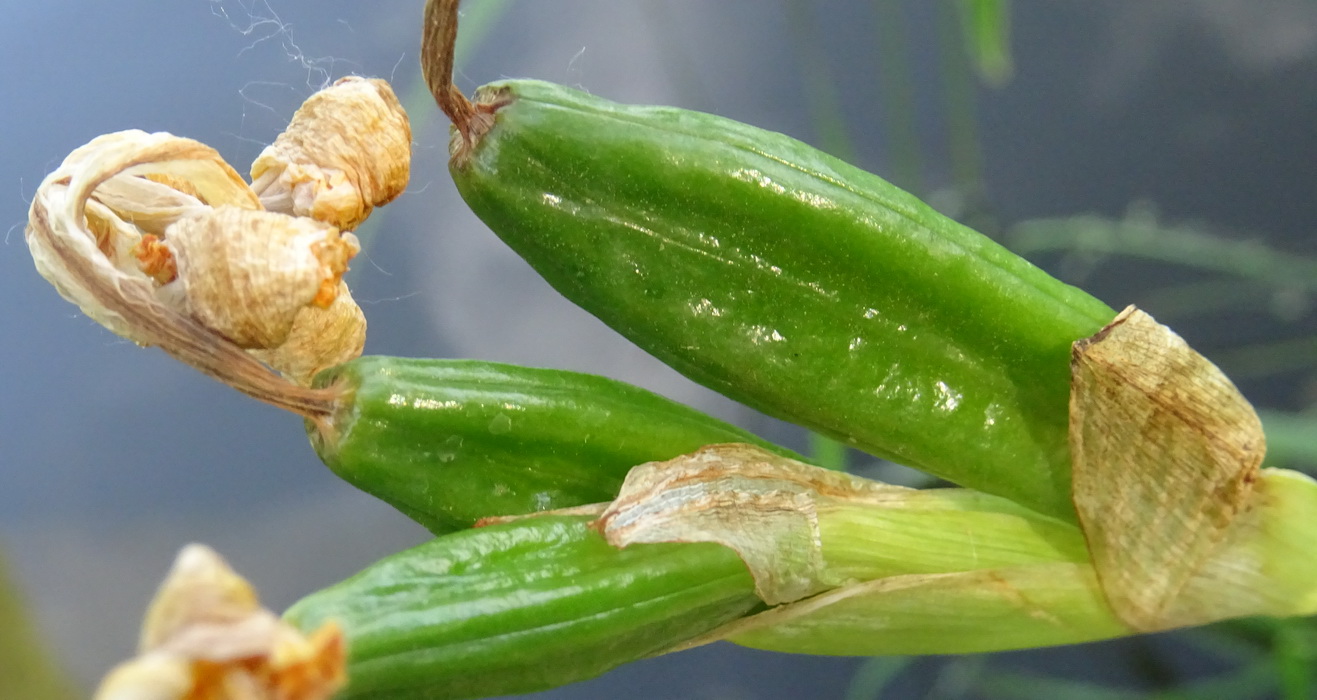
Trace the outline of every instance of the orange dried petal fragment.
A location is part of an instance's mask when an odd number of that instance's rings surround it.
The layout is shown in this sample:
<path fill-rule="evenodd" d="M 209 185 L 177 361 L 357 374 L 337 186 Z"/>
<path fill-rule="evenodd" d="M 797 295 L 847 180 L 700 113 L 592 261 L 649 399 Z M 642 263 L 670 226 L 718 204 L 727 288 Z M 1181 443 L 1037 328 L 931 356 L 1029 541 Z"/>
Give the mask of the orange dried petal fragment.
<path fill-rule="evenodd" d="M 139 656 L 111 671 L 99 687 L 94 700 L 326 700 L 345 684 L 346 651 L 342 632 L 331 622 L 307 637 L 260 606 L 253 589 L 213 551 L 199 544 L 185 547 L 151 605 L 142 632 Z"/>
<path fill-rule="evenodd" d="M 167 284 L 177 278 L 177 266 L 172 253 L 159 237 L 152 234 L 145 234 L 132 250 L 133 254 L 138 260 L 141 271 L 160 285 Z"/>

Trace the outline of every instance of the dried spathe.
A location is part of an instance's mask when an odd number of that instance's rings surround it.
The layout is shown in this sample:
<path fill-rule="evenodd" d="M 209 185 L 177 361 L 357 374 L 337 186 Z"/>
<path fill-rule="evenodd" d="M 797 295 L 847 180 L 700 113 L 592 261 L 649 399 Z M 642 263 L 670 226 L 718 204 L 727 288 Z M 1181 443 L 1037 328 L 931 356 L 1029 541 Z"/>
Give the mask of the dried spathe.
<path fill-rule="evenodd" d="M 190 139 L 131 130 L 105 135 L 74 151 L 39 187 L 32 205 L 26 238 L 39 271 L 67 298 L 112 331 L 143 345 L 153 345 L 244 392 L 315 419 L 326 414 L 331 395 L 307 388 L 316 372 L 359 355 L 364 344 L 365 321 L 342 279 L 360 245 L 350 233 L 374 208 L 395 198 L 406 185 L 410 163 L 410 131 L 406 116 L 386 82 L 347 77 L 310 98 L 275 144 L 265 150 L 253 168 L 259 190 L 251 188 L 213 149 Z M 271 375 L 266 364 L 292 381 Z"/>
<path fill-rule="evenodd" d="M 1217 613 L 1224 605 L 1218 600 L 1207 606 L 1185 594 L 1188 585 L 1220 555 L 1239 519 L 1258 504 L 1253 493 L 1265 451 L 1265 438 L 1260 420 L 1247 400 L 1221 371 L 1168 328 L 1131 305 L 1096 336 L 1074 343 L 1070 440 L 1072 448 L 1074 501 L 1104 590 L 1117 614 L 1135 629 L 1154 630 L 1202 622 L 1205 609 Z"/>

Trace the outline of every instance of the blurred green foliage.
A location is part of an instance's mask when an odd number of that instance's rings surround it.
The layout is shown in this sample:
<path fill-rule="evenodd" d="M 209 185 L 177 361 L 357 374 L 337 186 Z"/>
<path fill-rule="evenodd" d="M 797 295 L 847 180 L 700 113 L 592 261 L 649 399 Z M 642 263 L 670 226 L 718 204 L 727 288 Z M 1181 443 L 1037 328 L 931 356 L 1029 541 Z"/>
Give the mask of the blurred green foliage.
<path fill-rule="evenodd" d="M 0 552 L 0 698 L 31 700 L 72 700 L 75 696 L 65 677 L 47 654 L 16 584 L 10 576 L 2 554 Z"/>

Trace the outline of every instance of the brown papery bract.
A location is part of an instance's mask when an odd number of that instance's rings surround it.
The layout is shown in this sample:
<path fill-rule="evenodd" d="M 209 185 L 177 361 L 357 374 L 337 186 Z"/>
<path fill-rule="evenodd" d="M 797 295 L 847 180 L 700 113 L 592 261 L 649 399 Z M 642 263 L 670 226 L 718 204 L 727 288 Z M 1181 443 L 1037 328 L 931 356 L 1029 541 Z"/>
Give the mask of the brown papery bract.
<path fill-rule="evenodd" d="M 1103 588 L 1116 613 L 1135 629 L 1154 630 L 1202 622 L 1201 603 L 1182 596 L 1188 584 L 1222 548 L 1238 518 L 1256 506 L 1253 495 L 1266 445 L 1261 423 L 1251 405 L 1219 369 L 1191 348 L 1177 334 L 1131 306 L 1094 337 L 1077 342 L 1073 352 L 1070 437 L 1073 459 L 1073 497 Z"/>

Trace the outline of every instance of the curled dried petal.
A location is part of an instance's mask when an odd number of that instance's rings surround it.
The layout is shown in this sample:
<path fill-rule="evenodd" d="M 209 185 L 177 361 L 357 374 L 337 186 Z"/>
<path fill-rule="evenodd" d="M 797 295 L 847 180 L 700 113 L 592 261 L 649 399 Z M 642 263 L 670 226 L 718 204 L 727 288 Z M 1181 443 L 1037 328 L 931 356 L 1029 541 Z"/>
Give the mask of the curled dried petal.
<path fill-rule="evenodd" d="M 111 207 L 93 198 L 99 187 L 113 179 L 137 180 L 136 171 L 182 173 L 197 179 L 199 190 L 218 200 L 260 206 L 244 183 L 213 149 L 197 142 L 168 134 L 127 131 L 101 136 L 73 152 L 40 185 L 32 203 L 26 239 L 39 272 L 67 299 L 78 305 L 84 313 L 116 333 L 142 344 L 163 344 L 152 323 L 130 318 L 134 299 L 151 296 L 153 284 L 138 273 L 136 262 L 130 251 L 140 241 L 140 232 Z"/>
<path fill-rule="evenodd" d="M 181 218 L 201 212 L 210 206 L 201 198 L 195 187 L 175 176 L 147 172 L 141 176 L 121 175 L 110 178 L 93 192 L 93 197 L 112 211 L 115 216 L 147 234 L 162 235 L 168 226 Z M 252 202 L 243 202 L 246 208 L 255 208 Z M 168 184 L 157 182 L 164 178 Z"/>
<path fill-rule="evenodd" d="M 106 328 L 141 345 L 156 345 L 178 359 L 254 397 L 316 420 L 332 412 L 333 392 L 307 390 L 278 377 L 232 341 L 194 316 L 178 293 L 179 283 L 159 285 L 175 276 L 170 267 L 178 262 L 168 243 L 145 238 L 216 206 L 248 212 L 261 209 L 258 198 L 216 151 L 198 142 L 168 134 L 127 131 L 101 136 L 71 153 L 39 186 L 32 203 L 25 238 L 38 270 L 65 297 Z M 322 250 L 316 261 L 319 276 L 310 292 L 311 300 L 322 294 L 322 287 L 336 288 L 346 256 L 337 244 Z"/>
<path fill-rule="evenodd" d="M 350 259 L 360 249 L 355 237 L 313 220 L 269 212 L 220 207 L 176 222 L 168 229 L 165 240 L 176 262 L 181 298 L 195 318 L 243 348 L 273 349 L 286 342 L 298 313 L 313 303 L 326 306 L 332 303 Z"/>
<path fill-rule="evenodd" d="M 294 116 L 286 130 L 254 162 L 251 169 L 252 184 L 267 209 L 317 219 L 343 230 L 352 230 L 368 217 L 374 207 L 388 203 L 405 189 L 409 177 L 411 132 L 407 117 L 387 81 L 348 76 L 309 98 Z"/>

